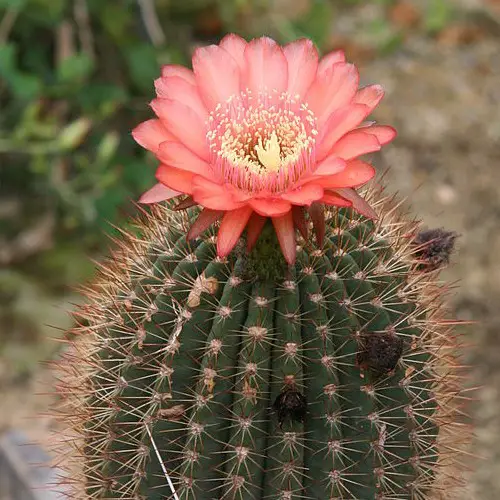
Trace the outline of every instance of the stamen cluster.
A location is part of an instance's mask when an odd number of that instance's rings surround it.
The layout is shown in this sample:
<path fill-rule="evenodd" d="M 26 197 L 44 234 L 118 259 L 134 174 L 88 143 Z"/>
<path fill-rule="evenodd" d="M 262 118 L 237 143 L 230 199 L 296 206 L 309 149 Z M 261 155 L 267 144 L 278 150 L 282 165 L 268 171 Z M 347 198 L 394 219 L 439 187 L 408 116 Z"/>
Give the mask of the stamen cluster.
<path fill-rule="evenodd" d="M 280 93 L 275 90 L 254 93 L 248 89 L 240 94 L 231 96 L 225 103 L 221 103 L 210 113 L 207 136 L 214 172 L 220 179 L 244 190 L 255 193 L 260 191 L 273 192 L 281 192 L 290 184 L 297 181 L 303 174 L 310 171 L 314 165 L 314 153 L 316 130 L 316 117 L 307 104 L 291 96 L 286 92 Z"/>

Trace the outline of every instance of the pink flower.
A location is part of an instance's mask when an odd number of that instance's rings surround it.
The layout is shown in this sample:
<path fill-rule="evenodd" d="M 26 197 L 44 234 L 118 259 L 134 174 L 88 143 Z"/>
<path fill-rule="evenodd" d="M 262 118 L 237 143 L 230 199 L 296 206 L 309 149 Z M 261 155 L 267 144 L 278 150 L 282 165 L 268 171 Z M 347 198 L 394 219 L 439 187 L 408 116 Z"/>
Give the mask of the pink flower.
<path fill-rule="evenodd" d="M 154 203 L 181 195 L 188 195 L 182 206 L 199 205 L 204 208 L 188 233 L 188 237 L 195 238 L 217 220 L 222 218 L 217 239 L 217 253 L 223 257 L 231 251 L 246 227 L 248 248 L 254 245 L 267 218 L 271 218 L 286 260 L 293 264 L 296 250 L 295 229 L 305 232 L 304 211 L 307 207 L 316 227 L 324 225 L 322 205 L 351 206 L 367 217 L 376 217 L 375 212 L 355 190 L 375 176 L 373 167 L 357 157 L 378 150 L 396 136 L 393 128 L 364 122 L 383 97 L 382 87 L 373 85 L 360 89 L 357 68 L 346 62 L 343 52 L 333 52 L 320 59 L 311 40 L 302 39 L 281 47 L 273 40 L 265 37 L 248 42 L 231 33 L 218 44 L 196 49 L 193 58 L 193 71 L 172 64 L 163 67 L 161 77 L 155 81 L 157 97 L 151 104 L 157 118 L 141 123 L 132 133 L 138 143 L 155 154 L 161 163 L 156 174 L 159 183 L 141 197 L 142 203 Z"/>

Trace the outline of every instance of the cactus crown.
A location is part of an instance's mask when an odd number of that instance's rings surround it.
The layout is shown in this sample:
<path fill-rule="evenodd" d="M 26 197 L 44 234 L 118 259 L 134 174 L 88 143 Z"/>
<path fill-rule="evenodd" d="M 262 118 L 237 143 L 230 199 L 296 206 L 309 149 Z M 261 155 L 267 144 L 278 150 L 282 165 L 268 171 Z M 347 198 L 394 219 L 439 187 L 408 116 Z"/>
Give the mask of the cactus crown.
<path fill-rule="evenodd" d="M 237 247 L 227 258 L 217 258 L 213 235 L 209 230 L 190 244 L 184 236 L 193 216 L 157 205 L 139 226 L 141 236 L 126 235 L 110 261 L 103 265 L 96 283 L 85 291 L 88 301 L 77 314 L 79 324 L 60 364 L 60 415 L 68 428 L 61 463 L 67 467 L 74 498 L 175 499 L 321 499 L 380 500 L 454 498 L 450 486 L 457 486 L 460 441 L 466 433 L 459 430 L 460 375 L 456 359 L 457 341 L 450 322 L 444 319 L 443 293 L 447 288 L 437 281 L 437 272 L 422 272 L 412 241 L 419 225 L 400 216 L 398 207 L 380 192 L 367 194 L 381 216 L 376 224 L 349 210 L 328 209 L 324 247 L 314 250 L 306 239 L 298 240 L 297 261 L 293 266 L 286 265 L 271 230 L 265 230 L 250 256 Z"/>

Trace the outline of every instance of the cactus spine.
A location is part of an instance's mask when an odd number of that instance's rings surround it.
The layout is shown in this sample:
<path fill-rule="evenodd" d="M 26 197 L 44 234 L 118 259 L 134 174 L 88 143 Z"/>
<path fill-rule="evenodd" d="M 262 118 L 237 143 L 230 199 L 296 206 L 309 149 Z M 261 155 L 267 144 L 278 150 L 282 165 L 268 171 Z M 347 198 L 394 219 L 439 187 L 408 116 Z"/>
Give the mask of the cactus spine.
<path fill-rule="evenodd" d="M 265 267 L 262 256 L 272 247 L 272 235 L 265 232 L 249 257 L 238 247 L 226 260 L 216 257 L 213 234 L 208 232 L 189 244 L 184 236 L 190 215 L 157 206 L 141 225 L 141 237 L 128 236 L 110 261 L 102 267 L 99 280 L 87 292 L 88 302 L 79 313 L 80 324 L 60 366 L 61 416 L 71 431 L 71 445 L 64 459 L 74 498 L 173 499 L 192 500 L 233 499 L 396 500 L 453 498 L 450 487 L 458 485 L 456 437 L 464 434 L 457 419 L 460 384 L 455 358 L 456 342 L 449 323 L 443 319 L 443 286 L 436 281 L 436 272 L 422 272 L 411 240 L 419 225 L 404 220 L 393 202 L 374 192 L 369 195 L 381 218 L 376 224 L 349 210 L 329 210 L 325 243 L 320 251 L 301 239 L 296 266 L 289 267 L 270 256 Z"/>

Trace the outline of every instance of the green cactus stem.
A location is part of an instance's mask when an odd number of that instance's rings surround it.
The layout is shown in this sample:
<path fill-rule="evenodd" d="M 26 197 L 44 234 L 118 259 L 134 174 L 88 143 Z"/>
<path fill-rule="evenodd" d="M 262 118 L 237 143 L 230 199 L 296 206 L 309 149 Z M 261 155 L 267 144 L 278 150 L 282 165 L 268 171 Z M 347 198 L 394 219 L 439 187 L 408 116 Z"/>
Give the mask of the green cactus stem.
<path fill-rule="evenodd" d="M 141 237 L 126 237 L 86 294 L 88 301 L 78 314 L 79 324 L 60 364 L 61 416 L 68 428 L 69 449 L 63 460 L 74 498 L 98 499 L 265 500 L 400 500 L 453 498 L 453 487 L 460 485 L 458 441 L 466 435 L 458 420 L 460 393 L 456 335 L 444 317 L 443 294 L 447 289 L 437 281 L 437 271 L 422 272 L 412 239 L 419 227 L 398 214 L 397 208 L 379 192 L 369 194 L 380 217 L 375 224 L 350 210 L 329 210 L 322 249 L 300 238 L 296 265 L 286 266 L 271 230 L 265 231 L 249 256 L 241 245 L 224 260 L 216 256 L 214 233 L 208 231 L 195 241 L 186 242 L 185 230 L 192 214 L 157 206 L 141 225 Z"/>

